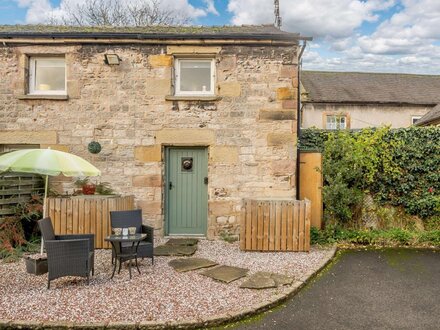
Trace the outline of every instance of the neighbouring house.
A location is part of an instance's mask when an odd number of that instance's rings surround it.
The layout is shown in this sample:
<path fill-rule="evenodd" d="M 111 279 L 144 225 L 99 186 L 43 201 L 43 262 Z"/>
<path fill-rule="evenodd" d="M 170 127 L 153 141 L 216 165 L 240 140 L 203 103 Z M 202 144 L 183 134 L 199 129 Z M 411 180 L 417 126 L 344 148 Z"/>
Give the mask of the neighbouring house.
<path fill-rule="evenodd" d="M 395 128 L 411 126 L 434 108 L 440 101 L 440 75 L 423 75 L 380 73 L 338 72 L 302 71 L 301 76 L 301 82 L 302 88 L 301 95 L 303 107 L 301 127 L 306 128 L 314 127 L 325 129 L 358 129 L 388 125 Z"/>
<path fill-rule="evenodd" d="M 440 126 L 440 104 L 436 105 L 433 109 L 418 120 L 415 124 L 417 126 L 428 126 L 433 125 Z"/>
<path fill-rule="evenodd" d="M 31 145 L 68 151 L 83 157 L 102 170 L 102 181 L 109 182 L 118 193 L 134 195 L 137 207 L 142 208 L 145 222 L 154 226 L 160 235 L 201 235 L 212 239 L 225 230 L 234 236 L 238 231 L 243 198 L 255 197 L 278 198 L 296 198 L 297 120 L 298 59 L 302 37 L 298 34 L 284 32 L 271 26 L 108 28 L 96 28 L 33 26 L 0 26 L 0 144 L 4 150 Z M 51 182 L 62 193 L 72 189 L 71 179 L 57 178 Z M 102 150 L 99 154 L 90 154 L 87 147 L 91 141 L 100 143 Z"/>

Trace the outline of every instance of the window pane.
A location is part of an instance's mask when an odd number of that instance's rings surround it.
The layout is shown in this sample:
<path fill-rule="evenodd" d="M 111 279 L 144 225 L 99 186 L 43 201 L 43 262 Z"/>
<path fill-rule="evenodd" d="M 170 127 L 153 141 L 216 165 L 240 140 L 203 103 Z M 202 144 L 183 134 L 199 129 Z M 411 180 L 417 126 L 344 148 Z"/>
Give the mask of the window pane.
<path fill-rule="evenodd" d="M 180 90 L 184 92 L 208 92 L 212 91 L 211 80 L 211 61 L 188 61 L 180 60 Z"/>
<path fill-rule="evenodd" d="M 35 85 L 34 87 L 35 91 L 65 91 L 65 63 L 64 59 L 35 59 Z"/>

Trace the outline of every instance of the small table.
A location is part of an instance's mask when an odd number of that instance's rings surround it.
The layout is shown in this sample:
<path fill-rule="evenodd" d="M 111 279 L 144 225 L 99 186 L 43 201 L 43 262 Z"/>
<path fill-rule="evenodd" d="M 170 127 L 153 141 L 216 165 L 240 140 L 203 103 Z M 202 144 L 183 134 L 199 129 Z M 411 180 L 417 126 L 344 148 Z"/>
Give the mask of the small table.
<path fill-rule="evenodd" d="M 137 257 L 137 252 L 139 243 L 147 237 L 147 234 L 135 234 L 133 235 L 124 236 L 122 235 L 111 235 L 105 238 L 105 241 L 111 242 L 112 247 L 115 257 L 115 261 L 113 271 L 111 278 L 113 278 L 115 273 L 118 260 L 119 262 L 119 267 L 118 274 L 120 273 L 121 267 L 123 262 L 129 260 L 129 269 L 130 279 L 132 278 L 131 267 L 132 259 L 135 259 L 135 265 L 139 273 L 141 273 L 138 266 Z M 122 247 L 122 243 L 132 243 L 131 246 Z"/>

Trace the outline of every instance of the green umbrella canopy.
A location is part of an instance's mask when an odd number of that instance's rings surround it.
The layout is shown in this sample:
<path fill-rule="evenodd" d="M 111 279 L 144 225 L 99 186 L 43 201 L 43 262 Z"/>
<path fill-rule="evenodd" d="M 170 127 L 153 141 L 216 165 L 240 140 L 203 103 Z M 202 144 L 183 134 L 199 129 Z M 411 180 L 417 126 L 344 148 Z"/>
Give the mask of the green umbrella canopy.
<path fill-rule="evenodd" d="M 7 171 L 41 174 L 42 175 L 56 176 L 62 174 L 69 177 L 76 176 L 97 176 L 101 174 L 100 170 L 85 160 L 75 155 L 60 151 L 49 149 L 27 149 L 10 152 L 0 156 L 0 172 Z"/>
<path fill-rule="evenodd" d="M 0 172 L 9 171 L 16 172 L 40 174 L 46 176 L 45 185 L 44 203 L 43 208 L 43 217 L 46 217 L 46 205 L 48 186 L 48 176 L 56 176 L 62 174 L 69 177 L 76 176 L 97 176 L 101 174 L 101 171 L 85 160 L 72 154 L 50 149 L 27 149 L 10 152 L 0 156 Z M 41 245 L 41 253 L 43 253 L 43 239 Z"/>

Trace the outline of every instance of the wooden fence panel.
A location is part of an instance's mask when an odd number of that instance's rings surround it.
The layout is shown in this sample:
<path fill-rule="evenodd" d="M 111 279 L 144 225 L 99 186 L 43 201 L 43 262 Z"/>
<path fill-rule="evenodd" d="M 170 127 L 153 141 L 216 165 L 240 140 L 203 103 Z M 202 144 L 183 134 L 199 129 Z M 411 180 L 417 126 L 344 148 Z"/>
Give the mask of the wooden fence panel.
<path fill-rule="evenodd" d="M 91 233 L 95 234 L 95 248 L 111 248 L 110 244 L 103 240 L 111 233 L 110 220 L 110 211 L 126 210 L 130 210 L 134 209 L 134 196 L 126 196 L 124 197 L 93 197 L 89 198 L 85 197 L 63 198 L 48 198 L 47 211 L 52 220 L 54 228 L 56 234 L 82 234 Z"/>
<path fill-rule="evenodd" d="M 288 200 L 245 200 L 243 206 L 241 224 L 240 247 L 242 250 L 255 251 L 310 251 L 310 245 L 311 202 L 307 200 L 300 201 Z"/>

